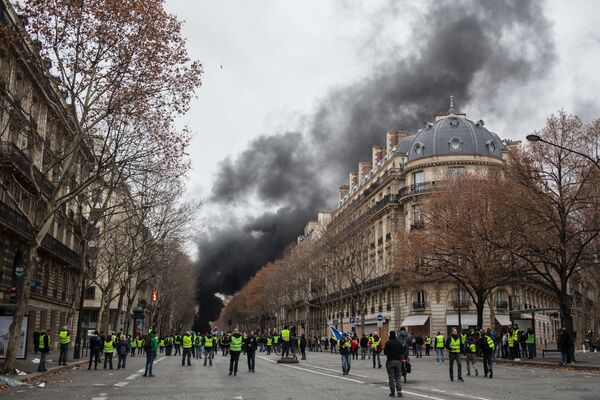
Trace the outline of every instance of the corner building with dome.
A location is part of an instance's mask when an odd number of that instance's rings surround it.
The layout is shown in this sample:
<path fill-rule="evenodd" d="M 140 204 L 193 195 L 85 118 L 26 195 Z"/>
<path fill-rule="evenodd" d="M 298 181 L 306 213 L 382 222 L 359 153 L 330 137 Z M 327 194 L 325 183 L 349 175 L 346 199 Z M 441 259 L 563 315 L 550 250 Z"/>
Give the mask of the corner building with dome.
<path fill-rule="evenodd" d="M 421 209 L 424 199 L 442 183 L 457 174 L 482 171 L 505 163 L 509 147 L 518 146 L 519 142 L 504 140 L 486 128 L 482 120 L 475 122 L 455 110 L 452 98 L 449 111 L 437 115 L 416 133 L 404 130 L 386 132 L 386 146 L 373 146 L 371 160 L 359 162 L 357 170 L 350 173 L 348 183 L 339 187 L 339 205 L 324 218 L 309 223 L 299 240 L 317 240 L 314 231 L 320 229 L 342 242 L 359 226 L 367 232 L 361 265 L 347 265 L 343 268 L 356 268 L 364 271 L 361 284 L 367 300 L 362 305 L 352 298 L 350 289 L 337 287 L 329 282 L 326 293 L 316 293 L 307 307 L 303 305 L 285 312 L 285 322 L 303 327 L 308 335 L 329 335 L 331 326 L 346 331 L 354 330 L 360 337 L 362 333 L 361 316 L 364 312 L 364 329 L 366 334 L 378 331 L 377 316 L 383 315 L 383 326 L 378 329 L 384 340 L 390 330 L 405 327 L 410 333 L 433 336 L 439 331 L 445 335 L 453 326 L 457 326 L 460 308 L 462 328 L 476 328 L 476 308 L 464 288 L 460 292 L 456 281 L 444 281 L 415 284 L 409 287 L 391 275 L 393 268 L 393 248 L 401 245 L 394 236 L 400 228 L 408 231 L 424 227 Z M 520 329 L 534 328 L 538 347 L 554 346 L 560 322 L 557 306 L 553 295 L 542 288 L 523 283 L 498 288 L 489 296 L 484 311 L 484 328 L 504 327 L 516 321 Z M 575 302 L 574 319 L 576 330 L 594 329 L 593 322 L 598 320 L 598 315 L 588 315 L 594 308 L 585 307 L 593 300 L 581 295 Z M 577 293 L 587 293 L 586 287 L 581 286 Z"/>

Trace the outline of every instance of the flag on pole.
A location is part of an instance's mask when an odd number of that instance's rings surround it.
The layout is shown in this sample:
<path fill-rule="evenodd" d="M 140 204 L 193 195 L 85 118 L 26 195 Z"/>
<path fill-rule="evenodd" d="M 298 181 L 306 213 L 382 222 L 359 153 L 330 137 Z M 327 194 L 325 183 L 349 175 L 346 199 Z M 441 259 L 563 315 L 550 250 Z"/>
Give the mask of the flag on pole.
<path fill-rule="evenodd" d="M 330 327 L 332 334 L 335 336 L 336 340 L 341 340 L 343 336 L 342 332 L 337 329 L 333 327 Z"/>

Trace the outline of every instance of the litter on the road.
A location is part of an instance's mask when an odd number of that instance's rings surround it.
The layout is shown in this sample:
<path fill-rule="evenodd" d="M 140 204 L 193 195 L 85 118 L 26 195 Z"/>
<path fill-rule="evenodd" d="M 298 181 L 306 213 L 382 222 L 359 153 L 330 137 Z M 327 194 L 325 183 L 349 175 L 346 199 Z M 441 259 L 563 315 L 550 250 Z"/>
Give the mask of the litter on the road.
<path fill-rule="evenodd" d="M 45 388 L 47 383 L 47 381 L 45 381 L 40 383 L 36 386 L 40 388 Z"/>
<path fill-rule="evenodd" d="M 27 375 L 27 373 L 23 371 L 21 371 L 17 369 L 15 369 L 15 370 L 17 374 L 17 375 L 22 376 Z"/>
<path fill-rule="evenodd" d="M 4 376 L 0 376 L 0 382 L 3 382 L 7 384 L 12 387 L 23 385 L 23 382 Z"/>
<path fill-rule="evenodd" d="M 36 357 L 32 359 L 32 363 L 37 364 L 41 363 L 40 362 L 40 359 L 37 357 Z"/>

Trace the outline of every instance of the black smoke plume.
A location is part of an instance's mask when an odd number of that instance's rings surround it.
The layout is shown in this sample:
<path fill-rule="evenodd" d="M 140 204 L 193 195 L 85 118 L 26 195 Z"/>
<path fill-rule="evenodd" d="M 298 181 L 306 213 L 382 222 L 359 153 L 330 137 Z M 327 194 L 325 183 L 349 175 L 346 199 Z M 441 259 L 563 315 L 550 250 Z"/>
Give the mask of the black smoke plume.
<path fill-rule="evenodd" d="M 483 2 L 473 1 L 431 2 L 426 10 L 412 15 L 411 21 L 414 25 L 408 46 L 391 49 L 373 74 L 359 82 L 334 90 L 325 96 L 314 114 L 308 118 L 310 126 L 304 134 L 291 132 L 258 137 L 236 158 L 222 161 L 215 181 L 211 200 L 221 204 L 225 216 L 229 207 L 242 207 L 250 196 L 258 198 L 270 211 L 258 216 L 234 221 L 199 240 L 198 316 L 196 322 L 196 329 L 206 329 L 209 321 L 217 319 L 222 305 L 215 293 L 234 294 L 262 265 L 280 255 L 285 245 L 294 240 L 308 220 L 314 217 L 318 209 L 335 204 L 337 187 L 346 181 L 348 172 L 355 170 L 359 160 L 370 160 L 371 145 L 382 144 L 385 130 L 399 128 L 417 129 L 436 112 L 448 110 L 448 95 L 454 95 L 460 109 L 475 104 L 482 110 L 501 118 L 524 99 L 518 92 L 546 76 L 555 63 L 555 55 L 550 24 L 544 16 L 542 3 L 513 0 L 491 0 Z M 395 13 L 393 20 L 398 24 L 406 24 L 402 9 L 392 1 L 388 13 Z M 380 19 L 389 23 L 391 17 L 387 14 Z M 365 35 L 377 41 L 377 34 Z"/>

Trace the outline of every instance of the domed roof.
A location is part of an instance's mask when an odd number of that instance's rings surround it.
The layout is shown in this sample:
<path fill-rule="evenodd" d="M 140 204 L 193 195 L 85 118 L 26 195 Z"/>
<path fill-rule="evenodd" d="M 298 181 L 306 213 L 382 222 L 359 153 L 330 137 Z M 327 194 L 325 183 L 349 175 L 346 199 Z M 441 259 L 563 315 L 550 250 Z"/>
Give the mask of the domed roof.
<path fill-rule="evenodd" d="M 420 158 L 444 155 L 483 155 L 501 158 L 506 146 L 496 134 L 487 130 L 481 120 L 476 123 L 468 119 L 462 114 L 455 114 L 452 99 L 449 115 L 437 118 L 436 122 L 428 123 L 415 135 L 407 138 L 399 145 L 399 149 L 406 151 L 409 162 Z"/>

